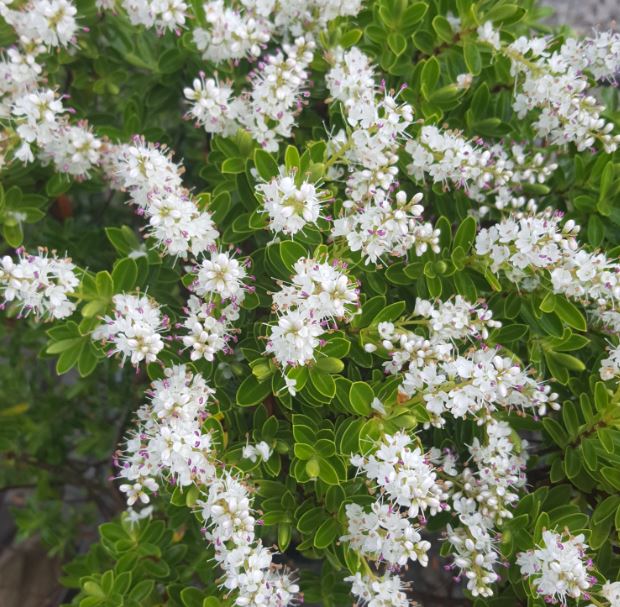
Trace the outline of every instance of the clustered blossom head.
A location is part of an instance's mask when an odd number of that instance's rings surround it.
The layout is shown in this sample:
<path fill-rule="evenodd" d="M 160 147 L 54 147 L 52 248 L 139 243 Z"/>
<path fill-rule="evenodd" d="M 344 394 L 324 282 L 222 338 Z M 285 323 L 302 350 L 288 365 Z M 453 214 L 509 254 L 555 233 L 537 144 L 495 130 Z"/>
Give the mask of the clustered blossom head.
<path fill-rule="evenodd" d="M 66 47 L 74 40 L 78 27 L 75 17 L 77 10 L 73 4 L 67 0 L 30 0 L 21 10 L 17 11 L 10 9 L 5 2 L 0 3 L 0 14 L 9 25 L 13 27 L 23 45 L 28 45 L 32 43 L 41 44 L 47 47 Z"/>
<path fill-rule="evenodd" d="M 608 356 L 601 361 L 600 376 L 603 381 L 610 381 L 620 376 L 620 346 L 608 346 L 607 351 Z"/>
<path fill-rule="evenodd" d="M 149 234 L 172 255 L 186 258 L 190 253 L 195 256 L 213 248 L 219 235 L 209 212 L 200 209 L 190 193 L 183 187 L 181 179 L 181 168 L 171 160 L 171 153 L 163 146 L 148 144 L 140 138 L 135 137 L 132 145 L 107 146 L 105 167 L 112 178 L 112 184 L 121 189 L 128 191 L 140 214 L 144 215 L 149 225 Z"/>
<path fill-rule="evenodd" d="M 397 575 L 387 572 L 380 576 L 363 575 L 358 572 L 355 575 L 346 577 L 344 580 L 352 584 L 352 594 L 357 597 L 357 601 L 356 605 L 370 607 L 410 607 L 411 604 L 407 597 L 402 579 Z"/>
<path fill-rule="evenodd" d="M 121 0 L 121 5 L 126 12 L 132 25 L 142 25 L 148 28 L 154 27 L 160 33 L 168 30 L 179 33 L 184 26 L 188 15 L 188 5 L 182 0 Z M 113 8 L 114 0 L 97 0 L 98 4 L 102 8 Z M 113 5 L 110 7 L 105 5 L 109 3 Z"/>
<path fill-rule="evenodd" d="M 299 36 L 307 32 L 318 32 L 337 16 L 356 15 L 361 9 L 361 0 L 292 0 L 285 2 L 276 2 L 276 0 L 241 0 L 229 6 L 222 0 L 211 0 L 202 4 L 207 26 L 193 28 L 193 39 L 204 59 L 217 64 L 225 61 L 259 57 L 263 49 L 275 35 L 286 39 Z"/>
<path fill-rule="evenodd" d="M 518 82 L 513 107 L 520 119 L 534 110 L 538 113 L 533 125 L 539 136 L 548 138 L 553 145 L 574 143 L 579 151 L 586 150 L 599 142 L 607 153 L 614 153 L 620 142 L 620 135 L 612 135 L 613 124 L 600 116 L 604 109 L 593 96 L 588 94 L 589 81 L 583 71 L 591 68 L 594 77 L 609 77 L 609 66 L 618 65 L 618 44 L 612 35 L 577 44 L 569 42 L 556 51 L 551 52 L 549 41 L 545 39 L 520 37 L 509 45 L 502 46 L 497 33 L 489 21 L 478 29 L 480 39 L 510 59 L 512 74 Z"/>
<path fill-rule="evenodd" d="M 376 451 L 368 456 L 354 455 L 351 459 L 351 463 L 368 478 L 375 482 L 380 489 L 394 504 L 407 509 L 409 516 L 414 517 L 428 513 L 433 515 L 445 508 L 447 495 L 446 490 L 450 485 L 439 480 L 429 459 L 418 446 L 411 448 L 412 440 L 406 433 L 401 431 L 393 435 L 386 435 Z"/>
<path fill-rule="evenodd" d="M 414 315 L 429 319 L 428 328 L 431 340 L 457 340 L 465 338 L 470 338 L 478 340 L 486 340 L 489 336 L 489 329 L 494 329 L 502 326 L 501 322 L 494 320 L 492 313 L 484 301 L 479 305 L 469 303 L 461 295 L 456 295 L 453 299 L 441 302 L 433 302 L 419 298 L 415 302 Z"/>
<path fill-rule="evenodd" d="M 451 496 L 451 508 L 458 518 L 458 526 L 449 525 L 446 536 L 454 554 L 453 564 L 467 580 L 467 586 L 474 596 L 493 596 L 491 585 L 500 578 L 495 570 L 500 558 L 495 537 L 497 528 L 501 528 L 503 521 L 512 518 L 511 506 L 519 499 L 518 491 L 525 483 L 526 442 L 521 442 L 521 451 L 517 451 L 510 426 L 504 422 L 494 420 L 485 425 L 486 441 L 482 442 L 476 437 L 469 449 L 473 466 L 464 468 L 459 474 L 454 467 L 452 454 L 448 452 L 437 459 L 449 463 L 443 466 L 444 471 L 455 478 L 454 491 Z"/>
<path fill-rule="evenodd" d="M 592 253 L 579 246 L 576 239 L 580 227 L 570 220 L 561 225 L 562 213 L 549 211 L 540 214 L 506 218 L 502 222 L 481 230 L 476 237 L 476 253 L 488 261 L 490 268 L 495 272 L 502 270 L 510 280 L 521 283 L 524 288 L 532 289 L 540 285 L 540 271 L 548 271 L 553 292 L 586 304 L 594 305 L 602 321 L 613 326 L 617 323 L 616 301 L 620 295 L 620 265 L 600 253 Z"/>
<path fill-rule="evenodd" d="M 113 298 L 113 316 L 105 316 L 102 323 L 92 332 L 92 338 L 113 346 L 109 350 L 109 356 L 120 353 L 124 362 L 128 357 L 132 365 L 137 366 L 141 362 L 151 363 L 157 360 L 157 356 L 164 347 L 164 343 L 161 333 L 167 326 L 168 320 L 161 312 L 158 304 L 145 295 L 116 294 Z"/>
<path fill-rule="evenodd" d="M 310 36 L 300 36 L 291 44 L 283 44 L 281 49 L 263 58 L 249 75 L 250 88 L 235 97 L 229 85 L 220 83 L 213 78 L 207 79 L 203 77 L 194 80 L 192 88 L 184 88 L 184 96 L 193 103 L 187 115 L 194 118 L 210 133 L 232 135 L 239 127 L 247 130 L 255 141 L 268 151 L 277 151 L 280 139 L 291 137 L 295 119 L 302 107 L 303 90 L 307 85 L 308 74 L 307 69 L 313 57 L 315 44 Z"/>
<path fill-rule="evenodd" d="M 11 113 L 16 123 L 16 132 L 21 141 L 21 146 L 15 151 L 15 157 L 25 162 L 34 161 L 33 144 L 39 148 L 39 158 L 43 164 L 53 164 L 58 171 L 82 179 L 87 177 L 100 160 L 102 143 L 92 133 L 85 120 L 75 125 L 69 124 L 60 98 L 51 89 L 43 89 L 27 93 L 15 99 L 11 109 Z"/>
<path fill-rule="evenodd" d="M 207 407 L 213 392 L 200 374 L 192 374 L 183 364 L 165 369 L 164 378 L 153 382 L 150 393 L 151 401 L 138 410 L 139 428 L 127 438 L 126 449 L 121 458 L 119 476 L 124 482 L 120 488 L 127 495 L 130 506 L 138 500 L 147 504 L 150 500 L 149 493 L 157 490 L 162 477 L 181 486 L 187 486 L 195 482 L 203 482 L 214 475 L 214 445 L 210 434 L 203 433 L 201 427 L 207 415 Z"/>
<path fill-rule="evenodd" d="M 346 274 L 345 267 L 337 262 L 319 262 L 313 259 L 304 258 L 297 261 L 294 266 L 294 274 L 290 285 L 283 285 L 281 290 L 273 294 L 273 302 L 275 310 L 279 315 L 278 324 L 272 327 L 266 349 L 267 353 L 272 353 L 280 365 L 285 366 L 305 365 L 314 360 L 314 349 L 320 345 L 319 337 L 328 330 L 329 324 L 339 320 L 348 322 L 357 311 L 359 304 L 359 288 Z"/>
<path fill-rule="evenodd" d="M 195 484 L 203 495 L 197 502 L 206 538 L 215 547 L 215 558 L 224 571 L 223 586 L 236 594 L 234 604 L 239 607 L 262 605 L 266 607 L 284 607 L 293 601 L 299 589 L 286 570 L 276 567 L 272 562 L 272 554 L 255 536 L 254 527 L 256 523 L 249 491 L 242 479 L 234 476 L 227 470 L 218 473 L 215 445 L 211 434 L 203 432 L 203 422 L 209 414 L 208 407 L 213 391 L 200 374 L 193 374 L 182 364 L 165 370 L 163 379 L 154 381 L 150 392 L 151 402 L 138 411 L 139 427 L 128 438 L 125 452 L 121 455 L 119 476 L 124 482 L 119 488 L 126 494 L 129 507 L 139 501 L 144 504 L 150 502 L 150 495 L 161 487 L 162 480 L 184 487 Z"/>
<path fill-rule="evenodd" d="M 430 176 L 434 183 L 450 184 L 455 187 L 463 188 L 467 196 L 480 203 L 486 203 L 493 196 L 493 206 L 499 210 L 525 208 L 535 211 L 536 205 L 533 200 L 527 199 L 519 193 L 523 184 L 542 184 L 557 168 L 557 164 L 549 161 L 541 152 L 528 157 L 522 146 L 514 144 L 509 153 L 499 144 L 489 145 L 479 139 L 474 142 L 467 139 L 459 132 L 448 130 L 442 130 L 432 125 L 424 125 L 421 129 L 418 137 L 407 141 L 405 148 L 412 159 L 406 170 L 416 179 L 423 180 L 425 173 Z M 484 212 L 488 207 L 480 207 L 479 212 Z"/>
<path fill-rule="evenodd" d="M 303 230 L 307 224 L 316 224 L 321 214 L 321 207 L 329 196 L 329 192 L 318 190 L 316 185 L 295 172 L 288 172 L 284 167 L 280 167 L 280 174 L 269 181 L 258 183 L 255 188 L 263 202 L 264 210 L 269 216 L 269 228 L 272 232 L 281 233 L 292 236 Z"/>
<path fill-rule="evenodd" d="M 77 306 L 69 298 L 80 282 L 76 274 L 76 267 L 69 258 L 58 258 L 53 252 L 50 256 L 46 250 L 40 248 L 37 255 L 31 255 L 19 248 L 17 261 L 8 256 L 3 257 L 0 263 L 0 291 L 4 300 L 2 306 L 14 302 L 20 307 L 20 312 L 23 316 L 31 313 L 42 319 L 59 319 L 70 316 Z"/>
<path fill-rule="evenodd" d="M 379 562 L 384 562 L 390 567 L 403 567 L 410 561 L 419 561 L 422 566 L 426 566 L 429 562 L 427 553 L 431 546 L 430 542 L 423 540 L 418 528 L 407 517 L 402 515 L 399 508 L 386 503 L 374 502 L 371 506 L 370 512 L 365 511 L 359 504 L 347 504 L 346 511 L 348 532 L 339 539 L 349 542 L 350 546 L 364 556 Z"/>
<path fill-rule="evenodd" d="M 233 323 L 238 320 L 240 306 L 243 302 L 247 288 L 244 283 L 247 277 L 246 267 L 228 252 L 212 252 L 209 258 L 205 258 L 193 268 L 195 279 L 190 288 L 193 292 L 184 308 L 185 318 L 176 327 L 185 329 L 189 332 L 181 338 L 184 346 L 191 349 L 191 360 L 205 359 L 212 362 L 219 351 L 229 352 L 229 341 L 234 339 L 235 328 Z"/>
<path fill-rule="evenodd" d="M 423 194 L 417 194 L 408 200 L 407 195 L 404 191 L 398 191 L 395 196 L 386 198 L 379 202 L 374 202 L 356 207 L 355 211 L 335 220 L 332 237 L 345 237 L 351 251 L 360 251 L 367 264 L 377 262 L 382 256 L 405 257 L 412 248 L 419 257 L 429 249 L 436 253 L 439 252 L 439 230 L 434 230 L 431 223 L 421 223 L 423 208 L 419 203 Z"/>
<path fill-rule="evenodd" d="M 398 170 L 397 166 L 400 141 L 413 120 L 412 106 L 397 103 L 397 95 L 376 87 L 373 69 L 367 57 L 356 48 L 346 51 L 338 47 L 329 58 L 333 65 L 326 77 L 326 82 L 333 99 L 342 103 L 346 119 L 352 130 L 348 135 L 342 130 L 334 136 L 330 144 L 333 161 L 350 165 L 347 180 L 346 199 L 343 204 L 342 216 L 335 220 L 331 237 L 346 237 L 350 250 L 361 252 L 367 263 L 375 262 L 383 255 L 402 257 L 415 248 L 416 255 L 421 255 L 428 249 L 438 252 L 439 233 L 431 224 L 422 222 L 421 193 L 409 199 L 405 191 L 396 191 Z M 332 178 L 339 178 L 341 173 L 333 169 Z"/>
<path fill-rule="evenodd" d="M 392 374 L 402 373 L 401 394 L 408 399 L 414 397 L 422 401 L 432 420 L 425 425 L 443 426 L 446 422 L 445 415 L 449 413 L 458 419 L 473 415 L 481 425 L 500 407 L 535 410 L 542 416 L 548 407 L 557 408 L 557 394 L 551 393 L 550 387 L 535 380 L 508 356 L 502 356 L 499 349 L 487 347 L 484 343 L 470 347 L 463 355 L 452 340 L 467 338 L 478 340 L 497 324 L 488 310 L 474 306 L 459 298 L 452 303 L 438 303 L 435 311 L 430 303 L 422 300 L 416 309 L 419 314 L 430 319 L 430 329 L 428 338 L 391 323 L 381 323 L 377 328 L 380 343 L 391 358 L 383 364 L 386 372 Z M 377 347 L 371 340 L 365 348 L 371 351 Z M 436 333 L 433 327 L 441 329 Z"/>
<path fill-rule="evenodd" d="M 547 530 L 542 533 L 542 542 L 535 549 L 517 554 L 517 562 L 523 575 L 530 579 L 537 594 L 554 603 L 567 604 L 567 599 L 571 598 L 575 599 L 588 598 L 588 591 L 596 580 L 589 571 L 592 567 L 592 563 L 587 556 L 588 545 L 586 544 L 584 535 L 571 536 L 567 534 Z"/>

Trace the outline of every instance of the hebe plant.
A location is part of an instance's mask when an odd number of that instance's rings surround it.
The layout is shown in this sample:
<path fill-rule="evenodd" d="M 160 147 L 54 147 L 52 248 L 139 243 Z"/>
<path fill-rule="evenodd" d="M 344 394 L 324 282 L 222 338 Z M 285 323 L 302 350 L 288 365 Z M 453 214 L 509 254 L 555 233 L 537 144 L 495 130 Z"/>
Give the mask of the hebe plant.
<path fill-rule="evenodd" d="M 620 292 L 620 214 L 616 75 L 620 70 L 620 36 L 601 32 L 583 40 L 541 25 L 544 13 L 531 2 L 444 0 L 163 1 L 16 0 L 0 3 L 1 27 L 2 227 L 5 243 L 0 276 L 9 358 L 4 404 L 2 484 L 9 487 L 25 466 L 38 491 L 20 521 L 23 533 L 38 531 L 56 551 L 75 545 L 71 522 L 54 487 L 84 475 L 89 497 L 106 518 L 97 543 L 66 567 L 65 584 L 80 589 L 71 604 L 93 606 L 282 606 L 296 604 L 402 606 L 417 598 L 408 574 L 427 565 L 433 543 L 467 599 L 477 605 L 620 605 L 618 538 L 620 527 L 620 314 L 615 308 Z M 12 402 L 50 358 L 67 381 L 33 389 L 31 408 Z M 116 519 L 118 491 L 127 504 Z"/>

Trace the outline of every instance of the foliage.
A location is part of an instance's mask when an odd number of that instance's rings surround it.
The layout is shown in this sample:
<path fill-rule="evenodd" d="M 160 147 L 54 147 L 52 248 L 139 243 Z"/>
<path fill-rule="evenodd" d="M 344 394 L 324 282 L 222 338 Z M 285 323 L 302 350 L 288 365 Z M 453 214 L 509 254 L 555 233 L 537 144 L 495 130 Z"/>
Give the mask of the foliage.
<path fill-rule="evenodd" d="M 184 4 L 165 21 L 155 3 L 75 1 L 78 28 L 45 25 L 59 37 L 39 49 L 19 38 L 21 13 L 40 11 L 40 2 L 1 4 L 0 43 L 41 66 L 42 73 L 20 88 L 7 50 L 1 64 L 12 84 L 0 85 L 0 216 L 5 257 L 0 267 L 5 353 L 0 369 L 0 489 L 29 488 L 28 502 L 13 514 L 22 536 L 39 532 L 50 550 L 70 557 L 62 582 L 77 591 L 70 604 L 89 607 L 254 605 L 265 586 L 282 584 L 282 594 L 263 603 L 280 606 L 299 599 L 332 607 L 367 601 L 371 607 L 408 604 L 397 571 L 410 560 L 423 567 L 429 539 L 462 580 L 463 593 L 474 605 L 620 604 L 612 583 L 619 579 L 620 487 L 620 360 L 616 301 L 620 293 L 620 176 L 617 89 L 610 85 L 620 69 L 619 36 L 578 43 L 566 27 L 553 32 L 541 23 L 546 13 L 531 0 L 369 0 L 363 3 L 305 2 L 305 18 L 275 3 L 256 22 L 268 33 L 259 45 L 215 49 L 195 34 L 218 28 L 218 2 Z M 564 576 L 545 589 L 555 572 L 528 572 L 528 559 L 550 541 L 585 547 L 576 562 L 558 562 Z M 26 95 L 48 88 L 66 106 L 35 118 L 18 108 Z M 253 568 L 248 557 L 272 546 L 254 589 L 242 576 Z M 100 522 L 98 540 L 76 557 L 85 530 Z M 241 27 L 260 3 L 233 2 Z M 281 99 L 260 79 L 274 68 Z M 225 560 L 240 545 L 246 551 L 242 565 Z M 212 503 L 239 510 L 231 523 Z M 289 60 L 284 67 L 274 58 L 282 47 Z M 404 562 L 389 561 L 389 551 L 405 553 Z M 412 545 L 398 544 L 404 529 Z M 545 101 L 535 95 L 549 84 Z M 365 528 L 372 511 L 379 520 Z"/>

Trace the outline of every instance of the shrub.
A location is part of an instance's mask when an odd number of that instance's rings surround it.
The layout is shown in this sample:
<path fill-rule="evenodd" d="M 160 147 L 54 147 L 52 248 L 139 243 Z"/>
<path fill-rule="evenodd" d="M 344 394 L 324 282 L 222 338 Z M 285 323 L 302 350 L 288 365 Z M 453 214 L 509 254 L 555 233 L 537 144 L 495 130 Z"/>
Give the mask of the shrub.
<path fill-rule="evenodd" d="M 620 36 L 603 32 L 584 39 L 547 28 L 535 3 L 498 0 L 352 0 L 163 2 L 31 0 L 0 4 L 2 167 L 0 220 L 5 243 L 0 278 L 4 309 L 2 487 L 34 487 L 16 520 L 23 535 L 40 532 L 51 550 L 74 556 L 89 524 L 104 519 L 97 542 L 66 566 L 64 583 L 77 589 L 71 605 L 93 606 L 282 606 L 302 601 L 327 605 L 401 606 L 416 598 L 406 568 L 426 568 L 433 543 L 465 594 L 475 605 L 620 605 L 618 542 L 620 526 L 619 312 L 620 176 L 616 74 L 620 69 Z"/>

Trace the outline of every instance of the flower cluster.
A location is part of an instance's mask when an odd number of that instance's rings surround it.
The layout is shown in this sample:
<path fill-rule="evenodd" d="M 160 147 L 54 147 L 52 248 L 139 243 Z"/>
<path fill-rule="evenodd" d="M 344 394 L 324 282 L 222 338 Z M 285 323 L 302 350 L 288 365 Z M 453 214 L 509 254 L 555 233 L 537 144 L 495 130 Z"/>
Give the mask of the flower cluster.
<path fill-rule="evenodd" d="M 149 225 L 149 234 L 172 255 L 185 258 L 190 254 L 197 255 L 212 249 L 219 234 L 208 211 L 200 209 L 197 203 L 183 186 L 181 179 L 181 168 L 172 161 L 170 152 L 164 147 L 145 143 L 143 139 L 135 137 L 132 145 L 107 146 L 104 168 L 111 179 L 111 185 L 128 191 L 139 213 L 145 216 Z"/>
<path fill-rule="evenodd" d="M 579 599 L 583 597 L 588 598 L 588 590 L 596 580 L 589 572 L 593 562 L 587 559 L 586 553 L 588 549 L 584 535 L 571 536 L 564 533 L 560 534 L 549 530 L 543 531 L 541 544 L 533 550 L 519 553 L 517 561 L 522 573 L 533 582 L 537 593 L 551 602 L 559 602 L 565 606 L 568 598 Z"/>
<path fill-rule="evenodd" d="M 405 191 L 398 191 L 393 200 L 389 198 L 357 207 L 355 211 L 335 220 L 332 237 L 345 237 L 351 251 L 360 251 L 367 264 L 376 262 L 383 256 L 406 257 L 410 250 L 415 250 L 415 254 L 420 256 L 430 249 L 434 252 L 439 252 L 439 231 L 433 229 L 431 223 L 421 223 L 423 208 L 419 203 L 423 194 L 417 194 L 408 200 Z"/>
<path fill-rule="evenodd" d="M 132 25 L 142 25 L 146 27 L 153 27 L 159 32 L 163 32 L 167 30 L 174 31 L 178 33 L 185 24 L 188 14 L 188 5 L 182 0 L 121 0 L 121 4 L 126 13 Z M 113 8 L 114 0 L 98 0 L 98 4 L 103 8 Z M 113 6 L 106 6 L 109 2 Z"/>
<path fill-rule="evenodd" d="M 16 32 L 23 46 L 41 45 L 48 47 L 66 47 L 73 41 L 78 29 L 77 22 L 75 17 L 77 10 L 73 4 L 67 0 L 31 0 L 18 11 L 12 10 L 4 2 L 0 3 L 0 14 L 3 18 Z"/>
<path fill-rule="evenodd" d="M 129 506 L 139 501 L 146 504 L 150 501 L 150 494 L 158 490 L 162 479 L 183 487 L 195 484 L 205 496 L 197 501 L 206 537 L 215 546 L 215 558 L 224 571 L 223 587 L 236 592 L 235 605 L 242 607 L 257 605 L 268 607 L 281 607 L 289 604 L 300 590 L 286 571 L 272 565 L 272 553 L 255 538 L 254 528 L 256 521 L 252 511 L 249 490 L 245 484 L 226 470 L 219 474 L 213 437 L 201 428 L 208 415 L 208 406 L 213 391 L 200 374 L 191 374 L 183 364 L 165 370 L 165 377 L 152 383 L 150 404 L 144 405 L 138 412 L 139 427 L 128 437 L 125 453 L 120 456 L 120 478 L 125 481 L 119 488 L 126 494 Z"/>
<path fill-rule="evenodd" d="M 371 506 L 371 510 L 367 513 L 359 504 L 347 504 L 346 511 L 349 532 L 340 539 L 349 542 L 350 546 L 362 555 L 379 562 L 384 562 L 391 567 L 404 567 L 408 561 L 419 561 L 422 566 L 426 566 L 429 562 L 427 553 L 430 548 L 430 542 L 423 540 L 418 529 L 407 517 L 402 515 L 398 508 L 375 501 Z"/>
<path fill-rule="evenodd" d="M 523 283 L 524 287 L 532 289 L 540 284 L 540 272 L 546 270 L 549 274 L 553 291 L 578 301 L 598 307 L 598 312 L 607 314 L 600 319 L 607 324 L 615 325 L 618 321 L 614 303 L 620 295 L 620 266 L 601 253 L 592 253 L 579 246 L 576 239 L 580 227 L 570 220 L 561 225 L 562 213 L 547 211 L 540 214 L 506 218 L 502 222 L 481 230 L 476 237 L 476 253 L 487 260 L 494 273 L 502 269 L 510 280 Z"/>
<path fill-rule="evenodd" d="M 294 235 L 301 231 L 308 224 L 316 224 L 321 214 L 321 207 L 330 193 L 318 190 L 316 184 L 311 183 L 302 175 L 295 172 L 287 172 L 284 167 L 280 167 L 279 175 L 266 182 L 256 184 L 256 190 L 263 200 L 264 211 L 269 215 L 269 229 L 274 232 L 289 235 Z"/>
<path fill-rule="evenodd" d="M 603 381 L 608 381 L 620 376 L 620 346 L 610 347 L 607 350 L 608 356 L 601 361 L 600 376 Z"/>
<path fill-rule="evenodd" d="M 58 258 L 55 254 L 49 255 L 46 250 L 40 248 L 37 255 L 29 255 L 22 249 L 18 249 L 19 259 L 15 260 L 8 256 L 3 257 L 0 263 L 0 291 L 4 299 L 3 307 L 8 303 L 15 302 L 20 308 L 23 315 L 33 314 L 44 319 L 60 319 L 71 315 L 77 306 L 68 298 L 80 283 L 76 275 L 76 266 L 67 258 Z"/>
<path fill-rule="evenodd" d="M 499 407 L 536 410 L 542 416 L 548 407 L 557 408 L 557 395 L 552 393 L 549 387 L 535 380 L 510 358 L 502 355 L 499 349 L 487 347 L 484 343 L 470 348 L 462 355 L 452 340 L 466 338 L 479 339 L 488 334 L 488 329 L 498 325 L 488 310 L 474 306 L 457 297 L 452 304 L 440 303 L 435 311 L 431 304 L 423 300 L 417 307 L 417 313 L 431 320 L 428 338 L 391 323 L 383 323 L 378 326 L 378 339 L 391 358 L 384 365 L 386 372 L 393 374 L 402 373 L 401 392 L 406 399 L 414 398 L 423 403 L 430 416 L 430 424 L 441 427 L 445 424 L 445 413 L 458 417 L 475 416 L 481 424 Z M 371 350 L 377 347 L 372 341 L 366 347 Z M 434 332 L 436 326 L 440 331 Z"/>
<path fill-rule="evenodd" d="M 404 147 L 412 159 L 406 170 L 416 179 L 422 180 L 427 173 L 435 183 L 444 183 L 450 182 L 453 187 L 463 188 L 466 195 L 477 202 L 484 203 L 493 195 L 493 206 L 499 210 L 521 208 L 535 209 L 535 203 L 518 194 L 524 184 L 542 184 L 558 167 L 539 152 L 529 157 L 522 146 L 515 144 L 511 147 L 510 154 L 499 144 L 489 145 L 482 140 L 470 141 L 457 131 L 442 130 L 432 125 L 426 125 L 421 128 L 418 138 L 409 140 Z M 480 207 L 479 212 L 483 213 L 487 207 Z"/>
<path fill-rule="evenodd" d="M 247 277 L 246 267 L 227 252 L 214 253 L 193 268 L 195 279 L 190 288 L 194 294 L 190 296 L 184 311 L 186 315 L 182 322 L 176 326 L 189 332 L 182 337 L 183 344 L 191 350 L 190 359 L 197 360 L 203 358 L 211 362 L 219 351 L 228 352 L 228 343 L 233 337 L 235 330 L 233 324 L 239 317 L 239 308 L 245 297 L 246 287 L 243 282 Z"/>
<path fill-rule="evenodd" d="M 377 484 L 380 489 L 397 505 L 406 508 L 411 518 L 426 513 L 435 514 L 446 507 L 447 489 L 450 485 L 439 480 L 428 458 L 419 447 L 410 448 L 413 439 L 403 432 L 399 432 L 393 435 L 386 435 L 377 450 L 368 456 L 354 455 L 350 462 Z"/>
<path fill-rule="evenodd" d="M 167 317 L 163 316 L 157 303 L 145 295 L 132 295 L 123 293 L 113 296 L 113 316 L 105 316 L 102 323 L 92 332 L 92 339 L 101 341 L 112 346 L 109 352 L 110 356 L 120 352 L 123 363 L 128 357 L 132 365 L 137 366 L 141 362 L 151 363 L 157 360 L 157 356 L 164 347 L 164 343 L 161 333 L 167 326 L 168 322 Z"/>
<path fill-rule="evenodd" d="M 361 252 L 367 263 L 375 262 L 384 255 L 403 257 L 413 248 L 418 256 L 428 249 L 438 252 L 438 231 L 433 229 L 431 224 L 422 222 L 422 207 L 418 204 L 422 198 L 420 194 L 410 198 L 402 190 L 393 195 L 397 187 L 397 165 L 400 142 L 413 119 L 412 107 L 406 104 L 398 105 L 397 96 L 387 91 L 377 91 L 373 69 L 367 57 L 356 48 L 346 51 L 336 48 L 331 59 L 333 64 L 325 79 L 333 99 L 342 103 L 348 125 L 353 128 L 350 133 L 338 132 L 331 142 L 332 154 L 331 163 L 344 163 L 350 166 L 347 181 L 347 200 L 343 202 L 342 216 L 334 221 L 333 237 L 346 237 L 350 250 Z M 339 178 L 341 173 L 335 171 L 332 177 Z"/>
<path fill-rule="evenodd" d="M 345 273 L 345 267 L 337 262 L 332 263 L 318 262 L 313 259 L 299 259 L 294 266 L 294 274 L 290 285 L 283 285 L 281 290 L 273 294 L 273 305 L 279 316 L 277 325 L 273 326 L 267 344 L 266 351 L 272 354 L 281 366 L 305 365 L 314 360 L 314 351 L 320 344 L 319 337 L 328 330 L 330 322 L 341 320 L 347 322 L 357 310 L 359 303 L 359 291 L 356 284 Z"/>
<path fill-rule="evenodd" d="M 22 143 L 20 147 L 15 153 L 15 157 L 25 162 L 34 161 L 33 144 L 39 148 L 39 158 L 43 164 L 52 163 L 58 171 L 82 179 L 87 177 L 100 160 L 102 142 L 92 134 L 87 123 L 83 121 L 74 126 L 68 122 L 62 102 L 51 89 L 42 89 L 25 94 L 15 99 L 10 112 L 17 123 L 16 132 Z"/>
<path fill-rule="evenodd" d="M 307 68 L 313 57 L 315 44 L 311 37 L 300 36 L 291 44 L 283 44 L 282 49 L 260 61 L 249 76 L 250 88 L 234 98 L 229 84 L 222 84 L 213 78 L 206 79 L 202 76 L 193 81 L 193 88 L 184 88 L 184 95 L 193 104 L 188 113 L 210 133 L 232 134 L 239 128 L 245 129 L 266 150 L 277 151 L 279 140 L 291 136 L 297 114 L 301 108 L 302 91 L 307 84 Z"/>
<path fill-rule="evenodd" d="M 479 28 L 480 38 L 510 59 L 512 73 L 519 83 L 513 106 L 520 119 L 535 109 L 539 113 L 533 125 L 540 137 L 547 137 L 553 145 L 574 143 L 580 151 L 590 148 L 598 141 L 608 153 L 614 152 L 620 142 L 620 135 L 612 135 L 613 124 L 600 116 L 604 109 L 593 96 L 588 94 L 589 81 L 581 70 L 590 68 L 596 77 L 609 77 L 609 66 L 618 65 L 618 42 L 610 35 L 581 44 L 577 47 L 572 42 L 563 46 L 557 51 L 551 52 L 549 41 L 542 38 L 519 38 L 509 45 L 501 46 L 498 33 L 494 31 L 491 24 L 487 22 Z M 575 61 L 575 54 L 580 57 Z"/>
<path fill-rule="evenodd" d="M 512 437 L 512 430 L 507 423 L 494 420 L 485 426 L 486 440 L 484 444 L 476 437 L 469 449 L 475 469 L 467 467 L 457 476 L 455 470 L 450 470 L 455 478 L 454 488 L 459 488 L 451 494 L 451 506 L 458 518 L 459 526 L 448 526 L 447 539 L 454 552 L 453 566 L 458 568 L 467 580 L 467 586 L 474 596 L 492 596 L 491 586 L 498 578 L 495 567 L 499 560 L 499 553 L 495 543 L 495 528 L 501 527 L 503 520 L 512 518 L 511 506 L 519 499 L 518 489 L 525 485 L 525 453 L 526 443 L 522 442 L 518 452 Z M 450 467 L 444 465 L 444 470 L 448 471 Z M 446 453 L 444 459 L 452 454 Z"/>
<path fill-rule="evenodd" d="M 288 2 L 277 2 L 273 0 L 240 0 L 229 5 L 222 0 L 211 0 L 202 4 L 207 26 L 193 28 L 193 39 L 202 55 L 203 59 L 217 63 L 229 60 L 239 60 L 245 58 L 256 58 L 274 35 L 286 38 L 325 27 L 328 22 L 340 16 L 357 14 L 362 6 L 359 0 L 348 1 L 338 0 L 292 0 Z"/>
<path fill-rule="evenodd" d="M 486 340 L 489 336 L 489 329 L 502 327 L 501 322 L 494 320 L 492 313 L 484 301 L 479 305 L 472 304 L 457 294 L 453 299 L 441 302 L 433 302 L 422 299 L 417 299 L 415 304 L 414 315 L 428 319 L 428 331 L 432 340 L 457 340 L 465 338 L 470 338 L 478 340 Z M 391 334 L 391 328 L 388 324 L 379 327 L 380 331 L 386 334 Z"/>
<path fill-rule="evenodd" d="M 139 500 L 147 504 L 150 499 L 148 493 L 157 491 L 161 476 L 180 486 L 187 486 L 195 482 L 203 483 L 214 475 L 214 447 L 211 435 L 202 432 L 201 426 L 208 414 L 207 407 L 213 392 L 200 374 L 193 375 L 183 364 L 165 370 L 164 378 L 153 382 L 150 393 L 151 402 L 138 410 L 139 427 L 128 437 L 125 451 L 120 460 L 119 476 L 125 483 L 119 488 L 127 494 L 129 506 Z"/>
<path fill-rule="evenodd" d="M 387 572 L 381 577 L 364 575 L 358 572 L 354 575 L 344 579 L 352 585 L 352 592 L 358 599 L 357 605 L 364 605 L 367 607 L 409 607 L 410 603 L 405 592 L 402 580 L 399 576 L 391 574 Z"/>

